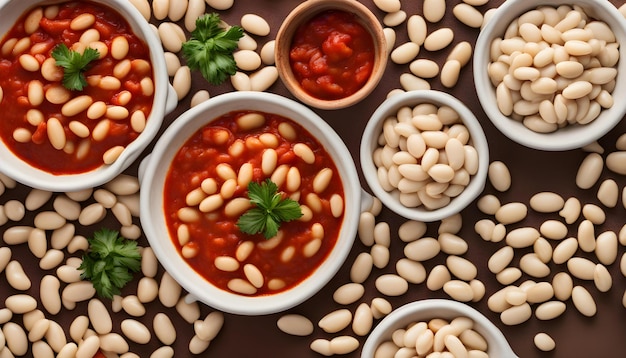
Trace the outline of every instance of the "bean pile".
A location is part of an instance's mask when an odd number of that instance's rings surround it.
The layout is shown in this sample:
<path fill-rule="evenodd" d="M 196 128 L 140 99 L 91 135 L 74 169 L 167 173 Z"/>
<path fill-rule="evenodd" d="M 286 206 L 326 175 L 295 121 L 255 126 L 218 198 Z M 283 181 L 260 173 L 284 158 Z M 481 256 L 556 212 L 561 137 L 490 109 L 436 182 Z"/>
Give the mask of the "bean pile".
<path fill-rule="evenodd" d="M 461 194 L 478 170 L 478 153 L 472 143 L 469 131 L 456 111 L 449 107 L 426 103 L 413 107 L 402 107 L 396 114 L 384 120 L 383 129 L 378 141 L 379 147 L 375 149 L 373 155 L 378 175 L 378 179 L 383 189 L 388 192 L 399 191 L 399 201 L 405 206 L 410 207 L 423 206 L 431 210 L 441 208 L 450 203 L 451 199 Z"/>
<path fill-rule="evenodd" d="M 611 94 L 617 73 L 616 65 L 619 60 L 619 45 L 612 30 L 606 23 L 588 17 L 584 10 L 576 6 L 563 6 L 556 8 L 546 6 L 524 13 L 518 20 L 510 24 L 502 38 L 496 38 L 491 44 L 491 62 L 487 70 L 492 83 L 496 88 L 496 98 L 500 111 L 505 115 L 520 121 L 528 128 L 536 132 L 547 133 L 572 124 L 586 124 L 592 122 L 604 108 L 611 108 L 614 100 Z"/>

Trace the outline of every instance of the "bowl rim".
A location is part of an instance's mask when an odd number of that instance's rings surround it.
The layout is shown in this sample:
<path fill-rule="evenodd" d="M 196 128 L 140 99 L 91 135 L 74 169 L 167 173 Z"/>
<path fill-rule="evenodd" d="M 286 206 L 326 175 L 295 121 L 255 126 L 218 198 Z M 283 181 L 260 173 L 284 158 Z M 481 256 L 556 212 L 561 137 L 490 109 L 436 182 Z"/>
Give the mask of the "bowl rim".
<path fill-rule="evenodd" d="M 275 38 L 276 44 L 275 62 L 281 80 L 291 94 L 304 103 L 313 107 L 326 110 L 342 109 L 356 104 L 369 95 L 377 86 L 383 76 L 388 59 L 388 52 L 386 40 L 381 23 L 368 7 L 356 0 L 309 0 L 301 3 L 292 10 L 282 22 Z M 347 97 L 333 100 L 326 100 L 317 98 L 304 91 L 294 78 L 293 71 L 289 62 L 289 51 L 294 32 L 300 24 L 307 21 L 323 11 L 333 9 L 341 10 L 355 14 L 363 26 L 372 36 L 374 44 L 374 65 L 369 79 L 359 90 Z M 284 41 L 289 44 L 284 46 L 278 46 Z"/>
<path fill-rule="evenodd" d="M 241 315 L 262 315 L 280 312 L 296 306 L 314 295 L 332 279 L 342 266 L 351 250 L 356 237 L 360 205 L 345 205 L 343 224 L 336 244 L 327 257 L 313 273 L 291 289 L 274 294 L 262 296 L 244 296 L 217 288 L 190 267 L 174 247 L 163 220 L 164 214 L 162 208 L 162 186 L 164 182 L 164 175 L 155 175 L 159 167 L 170 168 L 163 162 L 168 162 L 188 138 L 200 128 L 223 114 L 240 109 L 258 110 L 290 117 L 284 113 L 294 114 L 290 118 L 301 125 L 322 144 L 335 161 L 344 186 L 345 203 L 351 202 L 356 203 L 362 199 L 360 185 L 349 185 L 359 181 L 355 164 L 349 165 L 339 163 L 337 159 L 347 155 L 351 158 L 350 153 L 338 134 L 320 117 L 308 107 L 291 99 L 275 94 L 264 92 L 240 91 L 221 94 L 206 101 L 184 112 L 161 135 L 149 157 L 142 162 L 140 169 L 140 181 L 142 189 L 140 193 L 140 220 L 150 246 L 165 269 L 193 298 L 221 311 Z M 301 123 L 298 118 L 309 118 L 305 124 Z M 260 108 L 259 104 L 271 106 L 267 108 Z M 333 148 L 328 147 L 332 140 Z"/>
<path fill-rule="evenodd" d="M 533 149 L 548 151 L 564 151 L 580 148 L 602 137 L 617 125 L 626 116 L 626 101 L 616 101 L 612 107 L 601 111 L 600 116 L 590 123 L 583 125 L 567 126 L 550 133 L 541 133 L 535 132 L 500 112 L 495 102 L 495 89 L 492 84 L 487 73 L 487 65 L 490 61 L 489 55 L 491 42 L 494 38 L 502 36 L 507 26 L 524 12 L 543 6 L 576 5 L 580 6 L 591 16 L 608 24 L 619 39 L 626 41 L 626 25 L 621 14 L 617 8 L 608 1 L 578 0 L 550 0 L 546 1 L 508 0 L 497 9 L 493 17 L 496 21 L 489 21 L 480 32 L 476 42 L 473 58 L 473 74 L 476 92 L 482 108 L 489 119 L 500 132 L 515 142 Z M 626 48 L 619 46 L 620 60 L 617 65 L 619 73 L 626 73 Z M 616 86 L 612 93 L 626 93 L 626 81 L 617 81 Z M 601 12 L 609 17 L 593 16 Z"/>
<path fill-rule="evenodd" d="M 111 180 L 120 174 L 130 166 L 157 135 L 165 116 L 177 105 L 177 99 L 167 76 L 164 56 L 162 47 L 158 38 L 140 13 L 130 2 L 121 0 L 90 0 L 98 4 L 106 6 L 117 11 L 128 23 L 132 30 L 146 45 L 149 50 L 155 88 L 151 111 L 147 118 L 146 127 L 133 141 L 128 144 L 120 156 L 112 164 L 100 166 L 88 171 L 71 174 L 53 174 L 27 163 L 16 155 L 7 146 L 4 141 L 0 140 L 0 160 L 4 163 L 0 168 L 0 172 L 29 187 L 56 192 L 68 192 L 97 187 Z M 68 2 L 70 0 L 27 0 L 25 1 L 11 1 L 0 3 L 0 12 L 5 14 L 7 10 L 13 9 L 20 10 L 20 17 L 37 6 L 51 5 Z M 15 21 L 5 25 L 8 30 L 15 25 Z"/>
<path fill-rule="evenodd" d="M 470 318 L 474 321 L 474 329 L 484 337 L 488 343 L 488 351 L 492 352 L 490 356 L 511 358 L 516 357 L 511 347 L 503 333 L 495 324 L 479 311 L 468 304 L 448 299 L 442 299 L 434 298 L 432 299 L 424 299 L 407 303 L 397 308 L 380 321 L 376 327 L 370 333 L 363 346 L 362 352 L 361 356 L 367 358 L 373 357 L 375 351 L 380 344 L 391 337 L 393 330 L 404 327 L 408 324 L 417 320 L 437 318 L 451 319 L 462 316 Z"/>
<path fill-rule="evenodd" d="M 489 152 L 488 143 L 481 125 L 477 118 L 460 100 L 445 92 L 434 90 L 416 90 L 402 93 L 389 97 L 377 108 L 368 121 L 361 140 L 360 153 L 361 168 L 366 181 L 376 197 L 380 199 L 384 205 L 399 215 L 412 220 L 427 222 L 433 222 L 457 214 L 469 205 L 484 189 L 486 182 L 489 160 Z M 470 133 L 473 146 L 477 150 L 479 159 L 479 167 L 477 173 L 472 177 L 468 185 L 461 194 L 452 199 L 450 203 L 442 208 L 434 210 L 429 210 L 421 206 L 413 208 L 407 207 L 400 203 L 397 198 L 397 194 L 393 194 L 384 190 L 378 181 L 377 170 L 372 154 L 377 145 L 377 139 L 382 130 L 383 121 L 403 106 L 414 106 L 421 103 L 430 103 L 449 106 L 457 112 Z"/>

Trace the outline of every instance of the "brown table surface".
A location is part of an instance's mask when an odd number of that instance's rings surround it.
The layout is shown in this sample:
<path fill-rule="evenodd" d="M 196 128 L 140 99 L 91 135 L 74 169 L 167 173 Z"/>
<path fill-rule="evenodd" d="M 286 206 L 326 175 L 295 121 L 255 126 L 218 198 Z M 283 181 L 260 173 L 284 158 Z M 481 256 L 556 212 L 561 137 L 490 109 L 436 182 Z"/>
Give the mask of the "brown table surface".
<path fill-rule="evenodd" d="M 479 279 L 485 284 L 487 293 L 481 301 L 470 304 L 491 319 L 504 333 L 517 355 L 524 357 L 619 357 L 626 351 L 626 310 L 621 302 L 626 285 L 619 268 L 619 260 L 624 251 L 620 244 L 618 261 L 608 267 L 613 279 L 613 287 L 608 293 L 600 293 L 591 282 L 574 281 L 590 290 L 599 309 L 593 318 L 578 313 L 570 300 L 566 301 L 567 311 L 560 317 L 550 321 L 540 321 L 535 318 L 517 326 L 506 326 L 500 322 L 498 315 L 487 308 L 487 297 L 502 287 L 487 268 L 487 260 L 503 243 L 484 242 L 473 230 L 475 221 L 489 217 L 479 212 L 474 203 L 462 212 L 463 226 L 459 235 L 469 243 L 469 250 L 464 256 L 477 265 Z M 491 161 L 500 160 L 507 164 L 513 177 L 513 184 L 506 193 L 498 193 L 488 183 L 483 194 L 494 194 L 503 202 L 519 201 L 527 203 L 532 194 L 542 191 L 553 191 L 565 197 L 575 196 L 585 203 L 599 204 L 596 194 L 600 181 L 610 178 L 616 180 L 621 190 L 626 183 L 626 179 L 605 169 L 598 184 L 588 190 L 579 190 L 574 181 L 579 164 L 587 154 L 581 150 L 562 152 L 543 152 L 522 147 L 499 133 L 482 111 L 475 92 L 471 61 L 462 71 L 458 84 L 452 89 L 445 89 L 436 78 L 430 81 L 433 89 L 443 90 L 456 96 L 472 110 L 481 122 L 489 142 Z M 277 328 L 276 321 L 284 313 L 255 317 L 226 314 L 224 327 L 202 356 L 221 357 L 319 357 L 308 346 L 316 338 L 330 338 L 341 334 L 353 335 L 350 327 L 336 334 L 326 334 L 318 326 L 310 337 L 288 336 Z M 360 104 L 346 109 L 331 111 L 315 110 L 343 137 L 359 169 L 359 149 L 361 134 L 370 116 L 391 89 L 400 88 L 399 75 L 408 71 L 408 65 L 397 65 L 390 62 L 383 79 L 375 91 Z M 300 2 L 293 0 L 237 0 L 231 9 L 218 12 L 229 24 L 237 24 L 244 13 L 257 13 L 271 24 L 271 34 L 266 37 L 256 37 L 260 47 L 275 36 L 282 19 Z M 323 290 L 309 300 L 287 312 L 302 314 L 315 323 L 327 313 L 343 307 L 332 300 L 332 292 L 349 281 L 349 269 L 357 253 L 370 250 L 357 239 L 349 257 L 341 270 Z M 362 299 L 346 307 L 353 312 L 359 303 L 381 296 L 374 287 L 374 279 L 384 273 L 395 272 L 395 262 L 402 257 L 403 244 L 397 237 L 397 226 L 406 221 L 384 208 L 377 220 L 389 222 L 392 230 L 391 257 L 388 267 L 374 270 L 364 285 L 366 290 Z M 193 332 L 192 326 L 184 321 L 174 309 L 165 308 L 157 300 L 146 305 L 147 315 L 137 318 L 151 328 L 153 315 L 165 311 L 177 326 L 177 338 L 173 346 L 177 356 L 189 356 L 188 344 Z M 448 0 L 445 18 L 437 24 L 428 24 L 429 31 L 444 26 L 455 29 L 454 44 L 465 39 L 473 44 L 480 31 L 467 27 L 454 18 L 451 9 L 461 0 Z M 19 260 L 29 273 L 34 286 L 26 292 L 38 298 L 39 279 L 47 273 L 38 268 L 37 260 L 28 250 L 27 245 L 12 246 L 13 258 Z M 193 90 L 166 119 L 163 129 L 189 107 L 192 94 L 199 89 L 206 89 L 214 96 L 233 90 L 232 85 L 210 86 L 198 73 L 193 72 Z M 407 303 L 427 298 L 449 298 L 442 291 L 432 292 L 424 284 L 411 285 L 406 295 L 387 298 L 395 308 Z M 596 233 L 608 230 L 618 232 L 624 223 L 625 211 L 621 202 L 614 209 L 605 208 L 607 215 L 606 223 L 596 228 Z M 546 332 L 554 338 L 558 347 L 552 352 L 542 353 L 533 345 L 533 336 L 539 332 Z M 46 317 L 59 321 L 67 331 L 70 322 L 78 315 L 86 313 L 86 303 L 80 303 L 74 311 L 64 310 L 54 317 L 46 313 Z M 615 150 L 615 139 L 625 131 L 626 124 L 622 123 L 599 141 L 608 153 Z M 148 345 L 131 344 L 131 350 L 144 358 L 161 345 L 154 335 Z M 23 200 L 30 189 L 20 185 L 0 196 L 0 204 L 15 198 Z M 520 224 L 538 227 L 546 219 L 559 216 L 529 212 L 529 216 Z M 451 47 L 432 53 L 422 50 L 418 57 L 432 59 L 442 64 Z M 422 1 L 403 1 L 402 8 L 409 15 L 422 13 Z M 0 278 L 0 302 L 17 291 L 11 289 L 3 274 Z M 14 225 L 32 225 L 33 213 L 29 213 L 21 223 L 9 222 L 0 228 L 0 233 Z M 396 27 L 398 45 L 407 41 L 406 22 Z M 279 80 L 267 91 L 291 97 Z M 425 262 L 427 270 L 445 262 L 445 254 Z M 119 332 L 122 319 L 131 317 L 122 312 L 114 315 L 114 331 Z M 135 294 L 139 274 L 123 291 L 123 295 Z M 362 0 L 382 20 L 384 13 L 375 8 L 372 0 Z M 77 232 L 87 236 L 98 228 L 77 226 Z M 499 5 L 502 1 L 496 0 L 478 8 L 483 12 Z M 428 224 L 427 235 L 436 237 L 438 223 Z M 103 224 L 116 228 L 120 225 L 109 215 Z M 551 264 L 552 275 L 567 268 L 563 265 Z M 201 305 L 202 318 L 214 309 Z M 125 173 L 135 175 L 137 171 L 137 162 Z M 517 250 L 514 264 L 527 251 Z M 570 235 L 576 235 L 576 225 L 569 225 Z M 617 7 L 625 1 L 611 0 Z M 139 241 L 141 245 L 148 245 L 143 236 Z M 21 316 L 14 316 L 14 320 L 21 324 Z M 359 356 L 360 348 L 349 356 Z M 367 188 L 360 172 L 362 187 Z M 51 209 L 49 203 L 40 210 Z M 366 337 L 358 337 L 362 345 Z M 517 284 L 530 277 L 524 276 Z"/>

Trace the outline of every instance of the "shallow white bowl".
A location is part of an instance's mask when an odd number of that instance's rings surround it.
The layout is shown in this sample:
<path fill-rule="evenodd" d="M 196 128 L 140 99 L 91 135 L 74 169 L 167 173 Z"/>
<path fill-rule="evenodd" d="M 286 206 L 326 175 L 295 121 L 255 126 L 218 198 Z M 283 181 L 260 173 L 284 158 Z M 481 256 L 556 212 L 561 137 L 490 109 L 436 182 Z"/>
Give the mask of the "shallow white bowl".
<path fill-rule="evenodd" d="M 446 93 L 433 90 L 416 90 L 395 95 L 387 99 L 378 107 L 369 120 L 364 131 L 360 148 L 360 158 L 363 174 L 370 188 L 376 197 L 387 207 L 396 213 L 408 219 L 427 222 L 437 221 L 460 212 L 474 200 L 484 189 L 487 175 L 489 160 L 488 144 L 480 123 L 473 114 L 464 104 L 454 97 Z M 390 192 L 385 191 L 378 180 L 377 170 L 372 154 L 378 146 L 377 141 L 381 132 L 384 120 L 391 115 L 395 115 L 400 108 L 406 106 L 414 106 L 421 103 L 430 103 L 449 106 L 459 114 L 470 133 L 471 140 L 478 153 L 479 159 L 479 170 L 471 179 L 469 184 L 460 195 L 452 199 L 448 205 L 440 209 L 430 210 L 422 206 L 413 208 L 404 206 L 399 200 L 399 194 L 397 190 Z"/>
<path fill-rule="evenodd" d="M 57 192 L 69 192 L 98 186 L 109 181 L 121 173 L 133 163 L 156 136 L 166 114 L 172 111 L 177 105 L 177 97 L 169 82 L 162 47 L 160 40 L 139 12 L 128 0 L 92 0 L 95 2 L 115 9 L 127 20 L 134 33 L 146 43 L 149 49 L 153 71 L 155 91 L 152 109 L 147 121 L 145 129 L 134 141 L 130 143 L 115 162 L 109 165 L 104 165 L 91 171 L 78 174 L 60 175 L 55 175 L 30 165 L 19 158 L 0 139 L 0 172 L 28 186 L 45 190 Z M 30 9 L 41 4 L 49 4 L 60 3 L 64 1 L 19 0 L 21 1 L 9 1 L 0 7 L 0 36 L 4 36 L 14 24 L 16 20 Z"/>
<path fill-rule="evenodd" d="M 140 168 L 141 192 L 140 196 L 141 222 L 151 246 L 160 262 L 176 281 L 196 299 L 221 311 L 244 315 L 261 315 L 283 311 L 304 301 L 320 290 L 333 277 L 343 264 L 352 247 L 356 235 L 361 205 L 368 205 L 365 201 L 368 197 L 362 195 L 357 172 L 349 151 L 342 140 L 328 124 L 310 109 L 299 103 L 278 95 L 261 92 L 234 92 L 217 96 L 185 112 L 170 125 L 157 142 L 151 154 L 142 164 Z M 165 220 L 163 197 L 164 182 L 171 162 L 181 146 L 198 130 L 222 115 L 236 110 L 256 110 L 280 115 L 293 120 L 301 125 L 320 142 L 335 162 L 343 185 L 345 208 L 343 222 L 336 245 L 321 265 L 307 278 L 291 289 L 270 295 L 252 297 L 237 294 L 215 287 L 188 265 L 178 252 L 169 235 Z"/>
<path fill-rule="evenodd" d="M 606 0 L 508 0 L 496 10 L 492 19 L 481 31 L 474 49 L 473 65 L 474 73 L 474 80 L 477 94 L 484 111 L 496 127 L 505 135 L 515 142 L 534 149 L 550 151 L 563 151 L 582 147 L 600 138 L 620 122 L 626 113 L 626 103 L 623 99 L 626 95 L 626 47 L 622 45 L 626 42 L 626 23 L 623 16 L 612 3 Z M 519 16 L 529 10 L 542 6 L 554 6 L 565 5 L 580 5 L 589 16 L 607 23 L 612 29 L 620 45 L 620 58 L 615 88 L 612 94 L 615 100 L 614 105 L 609 109 L 604 109 L 598 117 L 590 123 L 585 125 L 570 125 L 551 133 L 538 133 L 526 128 L 523 124 L 504 115 L 498 110 L 495 94 L 495 89 L 489 79 L 487 68 L 490 61 L 490 44 L 496 37 L 502 37 L 506 29 L 512 21 L 516 21 Z"/>
<path fill-rule="evenodd" d="M 484 337 L 488 344 L 488 348 L 487 352 L 490 357 L 505 358 L 513 358 L 517 357 L 510 346 L 503 334 L 490 320 L 477 310 L 466 304 L 451 300 L 443 299 L 426 299 L 406 304 L 396 309 L 382 320 L 369 335 L 363 347 L 361 357 L 364 358 L 372 358 L 379 345 L 386 341 L 391 339 L 392 334 L 396 329 L 404 328 L 409 324 L 413 322 L 426 321 L 436 318 L 441 318 L 450 320 L 459 317 L 468 317 L 474 321 L 474 325 L 473 329 Z"/>

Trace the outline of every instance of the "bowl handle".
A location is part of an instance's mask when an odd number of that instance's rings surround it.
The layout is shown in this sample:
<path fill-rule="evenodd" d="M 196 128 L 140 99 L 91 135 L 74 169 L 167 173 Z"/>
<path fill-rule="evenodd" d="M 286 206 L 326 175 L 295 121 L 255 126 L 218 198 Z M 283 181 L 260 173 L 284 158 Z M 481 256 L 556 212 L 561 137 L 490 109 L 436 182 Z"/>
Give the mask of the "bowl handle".
<path fill-rule="evenodd" d="M 138 177 L 139 183 L 142 183 L 146 168 L 149 162 L 151 157 L 151 153 L 147 155 L 141 160 L 141 161 L 138 168 Z"/>
<path fill-rule="evenodd" d="M 374 197 L 366 191 L 365 190 L 361 188 L 361 196 L 360 211 L 363 212 L 368 211 L 371 209 L 374 202 Z"/>
<path fill-rule="evenodd" d="M 177 107 L 178 103 L 178 96 L 174 88 L 171 84 L 168 83 L 167 90 L 166 100 L 165 113 L 166 115 L 170 113 Z"/>
<path fill-rule="evenodd" d="M 196 297 L 191 294 L 187 294 L 184 299 L 184 302 L 187 304 L 191 304 L 197 301 L 199 301 Z"/>

